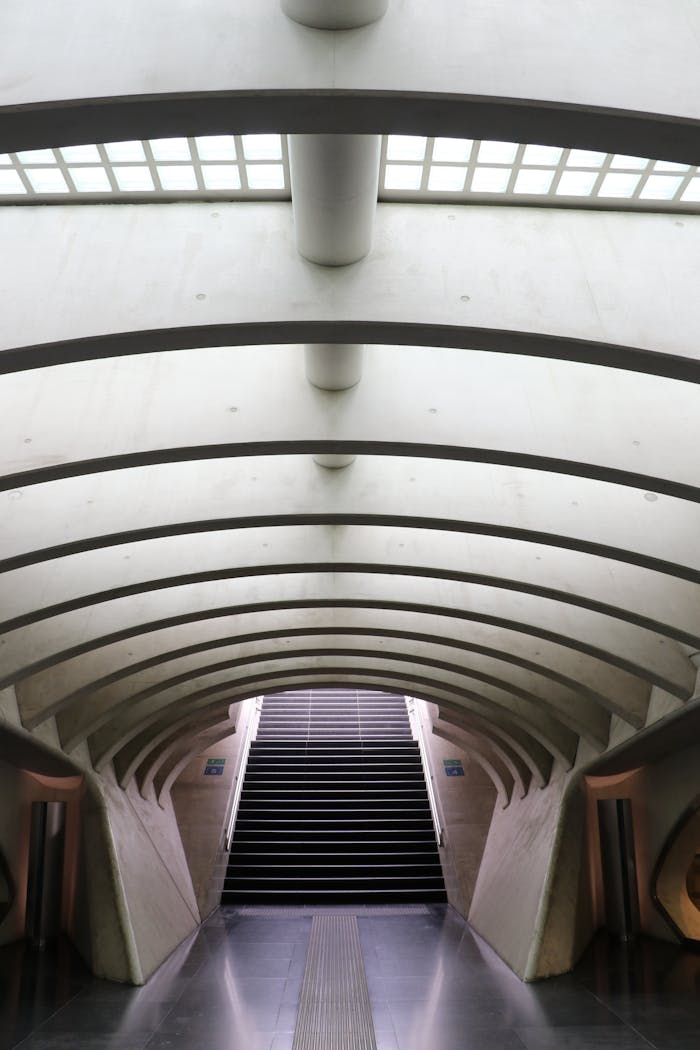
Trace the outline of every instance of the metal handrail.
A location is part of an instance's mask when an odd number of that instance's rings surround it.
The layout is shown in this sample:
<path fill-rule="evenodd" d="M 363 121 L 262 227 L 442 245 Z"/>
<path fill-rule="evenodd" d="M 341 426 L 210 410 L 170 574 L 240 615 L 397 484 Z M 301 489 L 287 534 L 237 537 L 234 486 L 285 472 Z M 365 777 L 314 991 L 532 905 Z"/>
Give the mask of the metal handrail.
<path fill-rule="evenodd" d="M 422 724 L 415 705 L 415 697 L 405 696 L 409 719 L 414 738 L 418 742 L 430 806 L 433 819 L 435 833 L 438 846 L 443 846 L 443 829 L 441 824 L 433 782 L 433 776 L 429 762 L 427 748 L 425 742 Z"/>
<path fill-rule="evenodd" d="M 242 748 L 240 753 L 238 767 L 236 775 L 236 784 L 233 795 L 226 836 L 226 849 L 230 851 L 246 770 L 250 746 L 255 737 L 262 707 L 263 697 L 257 697 L 254 702 L 255 706 L 249 718 Z"/>

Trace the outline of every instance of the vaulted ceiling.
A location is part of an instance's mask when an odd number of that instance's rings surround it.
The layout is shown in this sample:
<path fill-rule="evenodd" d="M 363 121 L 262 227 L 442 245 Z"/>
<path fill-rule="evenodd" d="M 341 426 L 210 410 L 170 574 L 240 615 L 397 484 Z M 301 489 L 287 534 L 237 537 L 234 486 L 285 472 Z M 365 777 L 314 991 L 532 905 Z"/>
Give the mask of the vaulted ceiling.
<path fill-rule="evenodd" d="M 34 730 L 53 718 L 66 751 L 86 745 L 98 770 L 112 760 L 122 781 L 163 788 L 187 757 L 232 728 L 230 704 L 255 694 L 333 684 L 400 691 L 438 704 L 442 731 L 474 749 L 506 792 L 548 782 L 554 762 L 571 766 L 582 748 L 591 756 L 693 700 L 700 647 L 699 339 L 700 215 L 671 208 L 586 210 L 463 202 L 379 203 L 366 259 L 332 268 L 301 257 L 289 201 L 209 199 L 204 193 L 177 203 L 33 204 L 0 208 L 3 275 L 0 291 L 0 688 L 15 688 L 24 727 Z M 469 4 L 394 4 L 374 26 L 334 33 L 297 25 L 268 0 L 234 13 L 221 3 L 148 4 L 98 13 L 83 1 L 48 10 L 30 81 L 16 79 L 36 30 L 36 2 L 10 2 L 8 59 L 0 86 L 0 152 L 179 136 L 273 132 L 390 133 L 526 142 L 652 158 L 683 166 L 700 163 L 697 6 L 666 4 L 663 16 L 697 26 L 642 69 L 633 58 L 650 46 L 648 25 L 629 26 L 621 2 L 598 5 L 609 31 L 584 27 L 575 41 L 551 4 L 517 5 L 517 34 L 506 3 L 481 5 L 478 26 L 468 23 Z M 356 346 L 364 362 L 361 380 L 345 390 L 322 389 L 305 378 L 304 345 Z M 535 15 L 549 18 L 546 50 L 535 32 Z M 520 67 L 496 28 L 514 35 Z M 349 463 L 336 469 L 321 465 L 329 455 Z"/>

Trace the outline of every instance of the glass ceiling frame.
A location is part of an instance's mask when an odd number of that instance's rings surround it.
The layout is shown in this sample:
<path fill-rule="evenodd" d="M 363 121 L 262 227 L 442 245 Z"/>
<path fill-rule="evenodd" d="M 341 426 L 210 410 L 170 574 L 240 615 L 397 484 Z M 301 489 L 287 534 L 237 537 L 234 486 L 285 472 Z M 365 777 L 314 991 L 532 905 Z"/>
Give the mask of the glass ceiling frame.
<path fill-rule="evenodd" d="M 390 202 L 504 204 L 685 213 L 700 213 L 700 168 L 688 165 L 577 149 L 490 141 L 391 135 L 382 137 L 379 200 Z M 287 142 L 285 135 L 226 135 L 111 143 L 0 154 L 0 204 L 137 203 L 192 200 L 215 201 L 289 200 L 291 196 Z"/>

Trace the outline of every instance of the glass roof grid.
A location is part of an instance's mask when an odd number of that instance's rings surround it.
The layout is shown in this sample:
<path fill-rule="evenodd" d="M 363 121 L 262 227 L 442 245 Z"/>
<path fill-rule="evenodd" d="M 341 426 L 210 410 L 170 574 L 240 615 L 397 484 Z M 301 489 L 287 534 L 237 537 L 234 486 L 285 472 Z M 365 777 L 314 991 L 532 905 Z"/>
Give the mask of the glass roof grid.
<path fill-rule="evenodd" d="M 97 147 L 101 163 L 105 170 L 109 181 L 112 194 L 119 195 L 119 189 L 113 169 L 110 161 L 108 152 L 105 144 L 101 144 Z"/>
<path fill-rule="evenodd" d="M 154 156 L 150 140 L 144 140 L 143 145 L 146 162 L 151 178 L 155 190 L 162 193 L 163 189 Z"/>
<path fill-rule="evenodd" d="M 519 144 L 516 151 L 511 174 L 506 192 L 509 196 L 513 194 L 516 181 L 522 164 L 526 146 L 525 144 Z"/>
<path fill-rule="evenodd" d="M 428 192 L 428 184 L 430 176 L 430 172 L 433 161 L 434 145 L 435 141 L 434 137 L 428 137 L 426 143 L 421 181 L 420 193 L 424 193 Z"/>

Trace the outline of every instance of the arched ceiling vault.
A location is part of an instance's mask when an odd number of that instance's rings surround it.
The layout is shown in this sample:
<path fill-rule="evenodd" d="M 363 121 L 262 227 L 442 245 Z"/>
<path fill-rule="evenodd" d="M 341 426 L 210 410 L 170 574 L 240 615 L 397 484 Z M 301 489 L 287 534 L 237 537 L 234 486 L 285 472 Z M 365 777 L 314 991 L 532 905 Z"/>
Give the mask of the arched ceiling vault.
<path fill-rule="evenodd" d="M 337 686 L 383 689 L 424 698 L 438 707 L 437 731 L 473 750 L 507 802 L 576 760 L 694 698 L 700 642 L 699 299 L 700 217 L 511 207 L 380 204 L 372 253 L 360 264 L 330 269 L 301 260 L 296 251 L 288 202 L 0 208 L 0 243 L 10 247 L 0 298 L 0 688 L 14 688 L 24 726 L 35 730 L 53 718 L 66 751 L 86 746 L 98 770 L 112 762 L 121 782 L 164 795 L 192 753 L 232 731 L 237 702 L 266 691 Z M 475 35 L 468 4 L 440 0 L 454 31 L 445 34 L 432 9 L 414 0 L 392 6 L 381 24 L 334 40 L 286 21 L 272 0 L 232 13 L 229 4 L 137 5 L 131 20 L 78 0 L 69 15 L 84 44 L 63 64 L 66 11 L 43 10 L 40 50 L 31 78 L 12 76 L 19 44 L 36 18 L 36 0 L 10 0 L 0 101 L 0 150 L 176 135 L 256 131 L 430 134 L 557 144 L 699 163 L 698 5 L 686 0 L 662 10 L 668 47 L 658 52 L 652 18 L 630 20 L 623 0 L 609 0 L 572 43 L 568 13 L 544 4 L 487 4 Z M 340 394 L 315 388 L 304 380 L 301 343 L 368 344 L 363 381 Z M 353 465 L 334 472 L 313 462 L 311 455 L 356 455 Z M 653 45 L 656 63 L 640 61 Z"/>

